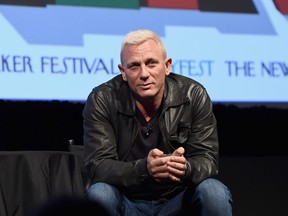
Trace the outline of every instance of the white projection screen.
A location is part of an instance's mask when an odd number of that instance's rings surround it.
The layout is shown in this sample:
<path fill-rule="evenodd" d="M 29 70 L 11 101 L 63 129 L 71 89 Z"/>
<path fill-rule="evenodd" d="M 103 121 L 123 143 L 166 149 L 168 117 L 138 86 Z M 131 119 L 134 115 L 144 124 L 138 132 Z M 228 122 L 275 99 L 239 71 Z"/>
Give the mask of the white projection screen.
<path fill-rule="evenodd" d="M 92 88 L 110 79 L 119 73 L 117 65 L 120 61 L 119 53 L 122 40 L 127 32 L 138 29 L 150 29 L 156 31 L 161 37 L 166 45 L 168 55 L 173 58 L 173 72 L 185 75 L 198 81 L 205 86 L 213 102 L 222 102 L 226 103 L 247 102 L 288 103 L 288 4 L 286 0 L 250 0 L 245 1 L 237 0 L 232 1 L 222 0 L 185 0 L 174 1 L 152 0 L 142 1 L 138 0 L 108 1 L 74 0 L 42 1 L 0 1 L 0 100 L 49 100 L 72 101 L 85 101 Z"/>

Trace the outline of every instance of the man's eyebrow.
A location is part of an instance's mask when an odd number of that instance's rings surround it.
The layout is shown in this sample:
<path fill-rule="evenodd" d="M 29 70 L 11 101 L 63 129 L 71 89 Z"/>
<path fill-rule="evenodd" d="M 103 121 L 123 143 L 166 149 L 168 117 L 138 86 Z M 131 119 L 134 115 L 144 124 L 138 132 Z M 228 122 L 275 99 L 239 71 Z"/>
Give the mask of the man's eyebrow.
<path fill-rule="evenodd" d="M 127 63 L 127 68 L 137 65 L 139 65 L 139 62 L 133 61 L 134 62 Z"/>
<path fill-rule="evenodd" d="M 145 63 L 148 63 L 152 61 L 154 62 L 158 62 L 160 61 L 156 58 L 147 58 L 149 59 L 145 60 Z"/>

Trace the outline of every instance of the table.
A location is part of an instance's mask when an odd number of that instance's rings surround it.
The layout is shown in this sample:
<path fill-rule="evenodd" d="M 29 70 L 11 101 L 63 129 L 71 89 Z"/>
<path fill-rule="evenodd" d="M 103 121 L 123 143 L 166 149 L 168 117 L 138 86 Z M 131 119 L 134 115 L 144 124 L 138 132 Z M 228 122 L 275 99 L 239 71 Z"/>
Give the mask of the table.
<path fill-rule="evenodd" d="M 82 184 L 81 171 L 76 157 L 72 152 L 52 151 L 0 151 L 0 216 L 26 216 L 35 206 L 44 201 L 54 197 L 67 195 L 70 196 L 80 196 L 84 195 L 83 182 Z"/>

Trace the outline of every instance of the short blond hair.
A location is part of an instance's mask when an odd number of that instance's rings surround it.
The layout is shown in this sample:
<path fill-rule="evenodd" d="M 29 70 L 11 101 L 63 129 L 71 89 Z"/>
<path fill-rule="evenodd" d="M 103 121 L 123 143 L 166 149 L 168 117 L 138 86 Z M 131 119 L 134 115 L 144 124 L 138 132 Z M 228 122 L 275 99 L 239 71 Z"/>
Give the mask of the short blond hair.
<path fill-rule="evenodd" d="M 122 64 L 123 56 L 122 58 L 124 47 L 127 45 L 137 45 L 141 44 L 146 41 L 150 39 L 154 40 L 159 46 L 159 47 L 162 51 L 163 55 L 163 58 L 166 58 L 167 55 L 165 46 L 164 45 L 160 37 L 154 32 L 150 30 L 144 29 L 139 29 L 141 30 L 137 30 L 129 32 L 124 38 L 122 43 L 120 57 Z"/>

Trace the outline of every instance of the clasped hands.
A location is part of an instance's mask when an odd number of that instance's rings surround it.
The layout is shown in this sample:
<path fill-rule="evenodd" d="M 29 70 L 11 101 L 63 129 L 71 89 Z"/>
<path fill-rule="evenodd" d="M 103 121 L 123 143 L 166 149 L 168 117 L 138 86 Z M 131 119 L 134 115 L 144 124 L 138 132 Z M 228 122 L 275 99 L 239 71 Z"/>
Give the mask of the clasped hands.
<path fill-rule="evenodd" d="M 157 182 L 163 182 L 172 181 L 179 182 L 181 179 L 185 174 L 187 167 L 187 161 L 185 157 L 184 158 L 184 153 L 185 151 L 183 147 L 180 147 L 174 151 L 171 155 L 165 155 L 164 152 L 156 148 L 151 150 L 148 155 L 147 160 L 147 167 L 149 175 L 153 177 Z"/>

